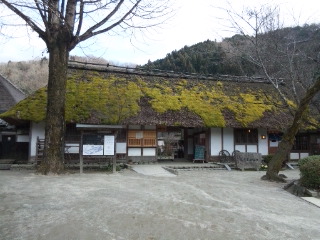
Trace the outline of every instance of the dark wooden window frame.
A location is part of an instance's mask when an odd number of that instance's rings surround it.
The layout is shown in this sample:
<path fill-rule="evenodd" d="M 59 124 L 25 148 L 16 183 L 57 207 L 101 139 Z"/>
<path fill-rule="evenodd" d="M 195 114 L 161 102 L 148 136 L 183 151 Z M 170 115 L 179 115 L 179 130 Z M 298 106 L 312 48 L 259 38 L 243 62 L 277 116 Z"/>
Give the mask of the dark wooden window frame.
<path fill-rule="evenodd" d="M 294 144 L 292 150 L 295 151 L 309 151 L 310 149 L 310 139 L 309 135 L 305 134 L 300 134 L 295 137 L 295 139 Z"/>
<path fill-rule="evenodd" d="M 237 128 L 235 129 L 234 130 L 234 140 L 235 144 L 240 145 L 257 145 L 258 143 L 258 129 L 241 128 Z"/>

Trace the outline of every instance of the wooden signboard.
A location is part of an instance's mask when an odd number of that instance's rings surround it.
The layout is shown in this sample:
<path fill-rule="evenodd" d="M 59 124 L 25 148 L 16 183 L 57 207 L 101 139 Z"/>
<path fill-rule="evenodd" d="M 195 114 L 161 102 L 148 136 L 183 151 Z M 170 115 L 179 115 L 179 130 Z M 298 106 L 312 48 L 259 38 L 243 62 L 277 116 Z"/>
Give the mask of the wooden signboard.
<path fill-rule="evenodd" d="M 195 148 L 194 159 L 200 160 L 204 160 L 205 158 L 205 147 L 200 145 L 196 145 Z"/>

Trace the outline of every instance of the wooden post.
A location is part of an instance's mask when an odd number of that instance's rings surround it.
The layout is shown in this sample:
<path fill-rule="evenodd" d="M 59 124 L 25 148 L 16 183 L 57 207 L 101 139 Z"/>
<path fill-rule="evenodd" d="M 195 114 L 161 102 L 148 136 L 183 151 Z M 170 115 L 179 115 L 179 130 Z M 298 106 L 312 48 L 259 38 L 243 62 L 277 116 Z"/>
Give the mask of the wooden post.
<path fill-rule="evenodd" d="M 81 138 L 80 142 L 79 151 L 80 157 L 79 155 L 80 161 L 80 174 L 83 174 L 83 131 L 81 131 Z"/>
<path fill-rule="evenodd" d="M 116 143 L 117 135 L 117 131 L 115 131 L 114 134 L 114 149 L 113 164 L 113 173 L 116 173 Z"/>
<path fill-rule="evenodd" d="M 116 173 L 116 157 L 114 154 L 113 159 L 113 173 Z"/>

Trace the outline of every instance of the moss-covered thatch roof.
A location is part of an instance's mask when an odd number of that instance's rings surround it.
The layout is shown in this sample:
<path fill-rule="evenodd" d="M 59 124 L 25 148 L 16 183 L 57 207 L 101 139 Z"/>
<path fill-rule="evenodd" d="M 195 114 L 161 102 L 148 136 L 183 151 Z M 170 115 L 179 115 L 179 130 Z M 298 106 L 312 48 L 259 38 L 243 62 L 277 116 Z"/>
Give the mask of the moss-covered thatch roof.
<path fill-rule="evenodd" d="M 198 127 L 258 127 L 282 129 L 292 118 L 283 105 L 280 98 L 269 83 L 243 82 L 201 79 L 195 77 L 188 79 L 181 77 L 158 76 L 131 72 L 80 70 L 70 70 L 67 83 L 66 108 L 66 122 L 71 123 L 104 124 L 166 125 L 171 126 Z M 23 120 L 39 122 L 45 119 L 46 99 L 46 88 L 42 88 L 0 116 L 2 118 L 16 121 Z"/>

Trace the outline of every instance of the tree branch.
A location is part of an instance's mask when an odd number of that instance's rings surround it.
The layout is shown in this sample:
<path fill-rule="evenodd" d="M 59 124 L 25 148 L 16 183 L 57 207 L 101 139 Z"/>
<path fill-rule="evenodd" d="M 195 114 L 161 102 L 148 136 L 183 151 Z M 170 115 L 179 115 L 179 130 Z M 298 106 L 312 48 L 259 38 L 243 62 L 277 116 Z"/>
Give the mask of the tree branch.
<path fill-rule="evenodd" d="M 107 22 L 107 21 L 111 19 L 111 18 L 120 8 L 124 1 L 125 0 L 121 0 L 113 10 L 112 12 L 108 14 L 108 16 L 90 28 L 83 34 L 77 38 L 73 41 L 70 47 L 70 49 L 74 48 L 78 43 L 87 39 L 93 36 L 109 31 L 115 27 L 121 24 L 137 7 L 141 1 L 142 0 L 138 0 L 126 14 L 124 14 L 122 18 L 121 18 L 116 22 L 108 27 L 105 28 L 99 31 L 93 32 L 93 31 L 97 29 Z"/>
<path fill-rule="evenodd" d="M 20 11 L 20 10 L 15 7 L 10 3 L 6 0 L 0 0 L 0 2 L 1 2 L 12 11 L 25 21 L 33 30 L 39 34 L 40 38 L 42 38 L 46 43 L 47 39 L 45 32 L 33 21 L 27 16 Z"/>

